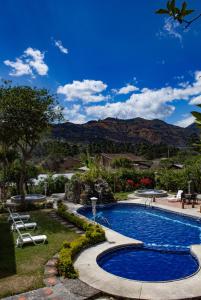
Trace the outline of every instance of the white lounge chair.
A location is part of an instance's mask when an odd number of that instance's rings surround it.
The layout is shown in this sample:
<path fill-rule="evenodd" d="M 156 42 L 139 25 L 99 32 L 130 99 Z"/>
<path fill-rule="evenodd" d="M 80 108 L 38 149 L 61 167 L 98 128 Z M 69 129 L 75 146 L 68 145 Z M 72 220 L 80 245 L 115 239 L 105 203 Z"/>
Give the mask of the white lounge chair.
<path fill-rule="evenodd" d="M 168 197 L 168 201 L 171 202 L 177 202 L 181 201 L 181 197 L 183 192 L 183 190 L 178 190 L 177 195 L 176 195 L 173 197 Z"/>
<path fill-rule="evenodd" d="M 37 235 L 33 236 L 29 233 L 21 233 L 19 229 L 16 228 L 17 231 L 19 236 L 18 237 L 16 241 L 16 245 L 17 247 L 21 247 L 25 244 L 27 244 L 34 243 L 32 244 L 37 245 L 41 243 L 43 243 L 44 244 L 47 240 L 47 236 L 45 235 Z"/>
<path fill-rule="evenodd" d="M 18 221 L 13 220 L 13 224 L 11 226 L 11 230 L 14 231 L 17 229 L 31 229 L 35 230 L 37 226 L 37 223 L 35 222 L 24 223 L 22 220 Z"/>
<path fill-rule="evenodd" d="M 12 213 L 10 209 L 8 208 L 9 215 L 8 220 L 9 221 L 13 220 L 14 219 L 15 221 L 20 220 L 24 220 L 28 221 L 30 219 L 30 215 L 28 214 L 22 214 L 16 213 Z"/>

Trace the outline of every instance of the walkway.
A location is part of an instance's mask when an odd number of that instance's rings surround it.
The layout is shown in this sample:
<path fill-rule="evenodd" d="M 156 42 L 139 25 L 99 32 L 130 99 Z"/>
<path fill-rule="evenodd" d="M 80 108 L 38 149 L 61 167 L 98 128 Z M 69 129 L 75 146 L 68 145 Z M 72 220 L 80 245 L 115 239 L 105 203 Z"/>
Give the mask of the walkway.
<path fill-rule="evenodd" d="M 164 204 L 169 206 L 181 208 L 182 206 L 182 202 L 180 201 L 176 201 L 176 199 L 171 201 L 170 199 L 169 201 L 167 197 L 163 197 L 161 198 L 156 198 L 156 202 L 159 203 Z M 144 199 L 146 198 L 142 198 L 136 197 L 137 196 L 133 193 L 128 195 L 128 199 L 134 200 L 137 199 L 143 199 L 143 201 L 144 201 L 148 198 Z M 186 208 L 192 208 L 192 204 L 186 203 L 184 205 L 186 210 Z M 196 208 L 200 209 L 199 208 L 201 204 L 201 203 L 196 203 L 195 205 L 195 209 Z M 149 199 L 151 199 L 150 197 Z"/>
<path fill-rule="evenodd" d="M 18 295 L 5 298 L 3 299 L 6 300 L 60 300 L 79 300 L 92 299 L 97 300 L 95 299 L 104 300 L 115 300 L 113 297 L 101 296 L 101 292 L 93 288 L 82 282 L 78 279 L 65 279 L 64 281 L 57 284 L 53 287 L 47 287 L 39 289 Z"/>

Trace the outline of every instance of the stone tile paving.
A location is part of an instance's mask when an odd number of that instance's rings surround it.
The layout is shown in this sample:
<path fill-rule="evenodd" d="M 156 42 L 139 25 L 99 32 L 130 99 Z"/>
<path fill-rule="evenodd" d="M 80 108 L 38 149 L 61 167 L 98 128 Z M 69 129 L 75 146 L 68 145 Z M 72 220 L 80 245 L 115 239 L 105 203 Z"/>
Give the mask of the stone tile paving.
<path fill-rule="evenodd" d="M 84 234 L 84 231 L 74 225 L 70 223 L 66 220 L 65 221 L 62 217 L 58 216 L 54 211 L 52 212 L 48 215 L 52 216 L 50 217 L 58 221 L 67 228 L 70 229 L 75 230 L 76 233 L 80 234 Z"/>
<path fill-rule="evenodd" d="M 180 201 L 170 201 L 169 199 L 164 197 L 165 198 L 157 198 L 155 204 L 160 204 L 171 207 L 176 208 L 182 208 L 182 202 Z M 192 208 L 192 204 L 186 203 L 184 205 L 184 210 L 189 209 L 197 211 L 199 211 L 200 205 L 201 207 L 201 203 L 199 200 L 199 203 L 194 204 L 194 208 Z M 140 198 L 140 199 L 133 193 L 134 194 L 129 194 L 128 197 L 129 200 L 136 200 L 136 202 L 137 202 L 141 201 L 143 205 L 147 199 L 145 198 Z"/>
<path fill-rule="evenodd" d="M 51 287 L 47 287 L 39 289 L 18 295 L 13 296 L 9 297 L 3 299 L 6 300 L 39 300 L 37 299 L 45 300 L 49 299 L 54 300 L 76 300 L 95 299 L 99 299 L 100 291 L 97 290 L 89 286 L 82 282 L 78 279 L 74 279 L 70 280 L 66 279 L 64 282 L 60 282 L 55 285 L 56 286 Z M 106 298 L 102 297 L 102 299 L 115 299 L 110 297 Z"/>

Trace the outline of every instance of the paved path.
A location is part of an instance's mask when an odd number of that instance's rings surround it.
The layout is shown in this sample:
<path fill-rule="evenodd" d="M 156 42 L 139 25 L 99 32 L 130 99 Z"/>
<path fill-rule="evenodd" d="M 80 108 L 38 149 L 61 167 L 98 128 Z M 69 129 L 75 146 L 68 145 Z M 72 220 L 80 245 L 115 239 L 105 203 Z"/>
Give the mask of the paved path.
<path fill-rule="evenodd" d="M 101 296 L 101 292 L 89 286 L 82 282 L 78 279 L 65 279 L 61 282 L 57 284 L 53 287 L 48 287 L 42 288 L 22 294 L 4 298 L 4 300 L 59 300 L 83 300 L 87 299 L 100 300 L 115 300 L 115 298 L 114 297 L 106 296 Z"/>
<path fill-rule="evenodd" d="M 58 221 L 67 228 L 73 230 L 78 234 L 84 234 L 84 231 L 79 228 L 75 226 L 71 223 L 66 220 L 65 220 L 61 217 L 57 215 L 55 211 L 53 211 L 48 215 L 52 218 Z"/>
<path fill-rule="evenodd" d="M 64 280 L 64 281 L 57 284 L 53 287 L 47 287 L 39 289 L 29 292 L 18 295 L 5 298 L 3 299 L 6 300 L 45 300 L 49 299 L 56 300 L 81 300 L 94 298 L 92 299 L 98 299 L 99 295 L 100 295 L 100 291 L 97 290 L 90 287 L 79 280 L 78 279 L 74 280 L 70 279 L 68 280 Z M 106 298 L 104 299 L 108 299 L 110 298 Z"/>

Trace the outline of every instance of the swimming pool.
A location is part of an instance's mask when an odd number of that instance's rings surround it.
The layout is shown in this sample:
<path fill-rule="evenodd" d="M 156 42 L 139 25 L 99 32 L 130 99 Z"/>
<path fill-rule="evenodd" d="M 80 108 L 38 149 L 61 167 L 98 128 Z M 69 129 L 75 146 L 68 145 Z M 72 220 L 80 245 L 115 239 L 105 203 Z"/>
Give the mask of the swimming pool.
<path fill-rule="evenodd" d="M 184 250 L 189 249 L 192 244 L 201 244 L 201 220 L 188 217 L 167 211 L 156 208 L 145 208 L 144 206 L 132 204 L 117 204 L 109 207 L 97 208 L 97 216 L 98 214 L 97 222 L 118 232 L 124 235 L 144 242 L 145 245 L 156 248 L 165 248 L 173 250 Z M 93 219 L 91 208 L 80 208 L 78 212 L 90 219 Z M 104 220 L 108 220 L 108 223 Z"/>
<path fill-rule="evenodd" d="M 201 244 L 201 220 L 188 217 L 167 211 L 156 208 L 146 208 L 145 206 L 132 204 L 125 204 L 121 203 L 107 207 L 97 208 L 97 222 L 118 232 L 124 235 L 144 242 L 144 247 L 137 250 L 129 247 L 119 250 L 115 250 L 109 254 L 105 254 L 101 259 L 105 262 L 102 264 L 101 260 L 97 262 L 102 268 L 114 274 L 130 279 L 130 274 L 134 270 L 140 270 L 140 268 L 145 270 L 145 266 L 148 266 L 149 272 L 143 272 L 152 274 L 148 279 L 148 275 L 143 280 L 147 281 L 164 280 L 172 280 L 182 278 L 194 273 L 198 268 L 197 263 L 190 253 L 190 246 L 194 244 Z M 91 220 L 93 218 L 91 208 L 82 208 L 77 211 Z M 166 274 L 162 271 L 156 279 L 154 276 L 154 269 L 161 264 L 167 270 Z M 143 263 L 144 267 L 132 266 L 131 262 L 133 261 L 133 257 L 138 257 Z M 142 280 L 139 272 L 137 272 L 139 276 L 135 275 L 131 279 Z M 115 273 L 118 268 L 123 271 L 120 275 Z M 118 263 L 119 253 L 121 257 L 120 264 Z M 104 266 L 110 265 L 109 270 Z M 144 257 L 143 262 L 139 257 Z M 151 260 L 153 261 L 149 264 L 147 262 Z M 179 271 L 183 269 L 182 273 Z"/>
<path fill-rule="evenodd" d="M 125 278 L 134 280 L 147 281 L 164 281 L 175 280 L 187 277 L 198 271 L 199 265 L 197 261 L 189 252 L 185 251 L 180 252 L 176 251 L 170 251 L 152 250 L 145 248 L 139 248 L 128 246 L 127 247 L 116 249 L 113 251 L 104 254 L 99 257 L 97 261 L 98 265 L 106 271 L 115 275 Z"/>

